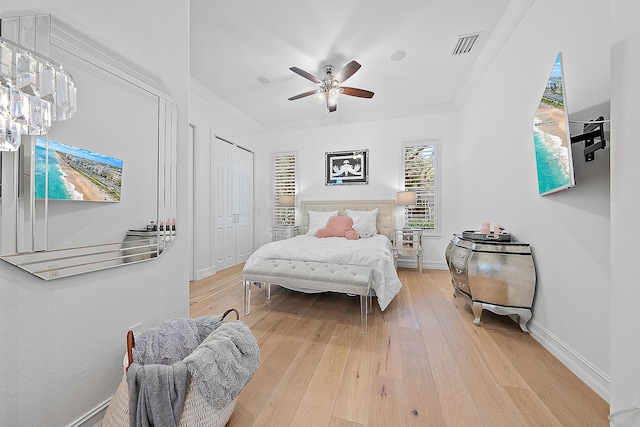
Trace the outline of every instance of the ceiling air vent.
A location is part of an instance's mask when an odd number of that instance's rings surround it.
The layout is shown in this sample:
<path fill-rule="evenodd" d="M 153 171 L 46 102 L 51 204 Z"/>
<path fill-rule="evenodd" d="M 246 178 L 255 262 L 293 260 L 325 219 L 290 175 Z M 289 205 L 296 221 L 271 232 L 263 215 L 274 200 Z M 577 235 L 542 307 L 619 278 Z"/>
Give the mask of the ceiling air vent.
<path fill-rule="evenodd" d="M 461 36 L 458 40 L 452 54 L 453 56 L 465 54 L 470 52 L 479 36 L 479 32 L 475 34 Z"/>

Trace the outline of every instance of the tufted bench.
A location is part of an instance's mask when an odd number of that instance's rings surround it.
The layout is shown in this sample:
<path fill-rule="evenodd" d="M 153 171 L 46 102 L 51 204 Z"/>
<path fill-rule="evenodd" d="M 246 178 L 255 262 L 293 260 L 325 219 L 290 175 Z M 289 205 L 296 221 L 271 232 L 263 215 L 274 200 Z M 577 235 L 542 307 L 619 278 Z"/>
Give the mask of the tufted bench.
<path fill-rule="evenodd" d="M 280 285 L 293 289 L 333 292 L 360 295 L 361 309 L 362 335 L 367 335 L 367 313 L 371 311 L 371 287 L 372 271 L 371 267 L 317 262 L 271 259 L 243 268 L 245 316 L 250 313 L 250 299 L 251 285 L 256 284 L 260 286 L 265 285 L 265 297 L 270 300 L 270 284 Z"/>

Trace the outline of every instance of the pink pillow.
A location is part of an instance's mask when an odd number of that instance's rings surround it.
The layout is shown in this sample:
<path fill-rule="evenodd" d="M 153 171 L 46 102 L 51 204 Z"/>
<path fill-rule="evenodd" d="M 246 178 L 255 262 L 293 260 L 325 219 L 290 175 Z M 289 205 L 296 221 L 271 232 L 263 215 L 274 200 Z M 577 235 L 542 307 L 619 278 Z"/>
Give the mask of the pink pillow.
<path fill-rule="evenodd" d="M 316 236 L 320 238 L 329 237 L 345 237 L 346 233 L 352 229 L 353 223 L 353 219 L 347 216 L 331 216 L 328 221 L 325 228 L 321 228 L 317 233 Z"/>
<path fill-rule="evenodd" d="M 352 229 L 352 230 L 347 231 L 347 232 L 345 235 L 346 238 L 350 240 L 358 240 L 360 237 L 357 231 L 356 231 Z"/>

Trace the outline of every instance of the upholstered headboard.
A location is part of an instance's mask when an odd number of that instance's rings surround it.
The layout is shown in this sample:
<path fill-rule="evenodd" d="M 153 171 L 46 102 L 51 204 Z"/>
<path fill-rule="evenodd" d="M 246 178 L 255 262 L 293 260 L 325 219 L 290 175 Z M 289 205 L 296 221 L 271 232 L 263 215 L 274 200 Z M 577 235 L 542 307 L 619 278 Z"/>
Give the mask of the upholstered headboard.
<path fill-rule="evenodd" d="M 317 211 L 324 212 L 338 210 L 340 215 L 345 215 L 345 209 L 367 211 L 379 208 L 376 227 L 379 234 L 385 235 L 392 240 L 395 223 L 395 218 L 396 204 L 395 200 L 334 200 L 332 201 L 301 201 L 302 219 L 301 234 L 307 233 L 309 222 L 308 211 Z"/>

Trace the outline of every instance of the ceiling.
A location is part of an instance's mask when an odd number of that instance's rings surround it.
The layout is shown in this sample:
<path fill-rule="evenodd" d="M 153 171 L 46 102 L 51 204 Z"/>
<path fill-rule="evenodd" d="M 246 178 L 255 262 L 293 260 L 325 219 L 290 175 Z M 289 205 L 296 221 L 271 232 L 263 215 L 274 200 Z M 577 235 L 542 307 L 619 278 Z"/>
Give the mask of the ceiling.
<path fill-rule="evenodd" d="M 482 73 L 484 64 L 495 56 L 508 34 L 511 4 L 519 0 L 339 0 L 235 0 L 227 1 L 191 0 L 190 76 L 226 102 L 252 119 L 264 130 L 273 130 L 363 121 L 453 110 L 466 91 Z M 314 83 L 292 72 L 289 68 L 295 66 L 321 77 L 323 65 L 331 64 L 338 70 L 354 59 L 362 66 L 344 85 L 376 92 L 371 100 L 340 95 L 336 112 L 327 113 L 327 108 L 312 96 L 293 101 L 287 98 L 316 88 Z M 459 37 L 477 33 L 479 37 L 469 53 L 452 55 Z M 397 62 L 390 58 L 398 50 L 406 53 L 405 58 Z"/>

